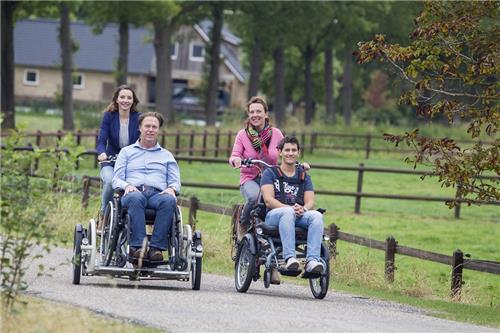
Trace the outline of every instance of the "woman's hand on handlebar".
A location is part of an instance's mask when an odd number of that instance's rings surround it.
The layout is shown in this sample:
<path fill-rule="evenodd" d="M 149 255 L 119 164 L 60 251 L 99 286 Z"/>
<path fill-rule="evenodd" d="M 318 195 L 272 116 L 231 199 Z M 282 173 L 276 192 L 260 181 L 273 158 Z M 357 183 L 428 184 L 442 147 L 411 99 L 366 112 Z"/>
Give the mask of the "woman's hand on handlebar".
<path fill-rule="evenodd" d="M 240 168 L 242 164 L 242 159 L 239 157 L 234 157 L 236 158 L 232 159 L 231 164 L 234 168 Z"/>
<path fill-rule="evenodd" d="M 105 161 L 108 157 L 106 153 L 104 152 L 100 154 L 99 154 L 97 158 L 99 162 Z"/>

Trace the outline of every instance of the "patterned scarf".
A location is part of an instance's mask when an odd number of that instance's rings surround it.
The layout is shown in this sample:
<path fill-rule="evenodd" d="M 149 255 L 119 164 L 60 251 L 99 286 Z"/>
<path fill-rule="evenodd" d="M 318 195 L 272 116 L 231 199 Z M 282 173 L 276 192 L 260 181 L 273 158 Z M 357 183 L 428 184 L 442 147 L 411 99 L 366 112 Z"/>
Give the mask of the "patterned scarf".
<path fill-rule="evenodd" d="M 267 120 L 264 127 L 259 133 L 252 125 L 248 124 L 246 130 L 247 135 L 252 144 L 252 145 L 257 152 L 261 152 L 261 150 L 264 155 L 268 155 L 268 147 L 272 134 L 272 129 Z"/>

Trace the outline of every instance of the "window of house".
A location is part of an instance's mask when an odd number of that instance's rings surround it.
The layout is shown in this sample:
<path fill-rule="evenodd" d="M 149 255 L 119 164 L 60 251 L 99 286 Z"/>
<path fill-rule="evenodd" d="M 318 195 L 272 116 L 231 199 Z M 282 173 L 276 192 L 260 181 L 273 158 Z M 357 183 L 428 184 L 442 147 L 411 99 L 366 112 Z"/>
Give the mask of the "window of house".
<path fill-rule="evenodd" d="M 83 89 L 85 81 L 84 80 L 84 75 L 81 73 L 74 73 L 72 76 L 72 81 L 74 90 L 75 89 Z"/>
<path fill-rule="evenodd" d="M 39 71 L 35 69 L 26 69 L 24 72 L 23 83 L 26 85 L 38 85 L 39 83 Z"/>
<path fill-rule="evenodd" d="M 176 60 L 178 56 L 179 43 L 177 42 L 176 42 L 172 45 L 171 52 L 171 58 L 172 60 Z"/>
<path fill-rule="evenodd" d="M 196 43 L 191 43 L 190 46 L 190 60 L 193 61 L 204 61 L 205 51 L 204 45 Z"/>

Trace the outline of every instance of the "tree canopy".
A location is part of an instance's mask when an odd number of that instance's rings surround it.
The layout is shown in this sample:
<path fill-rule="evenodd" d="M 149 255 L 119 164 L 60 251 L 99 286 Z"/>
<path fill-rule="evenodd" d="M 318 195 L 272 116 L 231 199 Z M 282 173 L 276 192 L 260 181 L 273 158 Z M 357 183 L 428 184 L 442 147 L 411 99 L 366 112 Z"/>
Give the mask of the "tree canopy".
<path fill-rule="evenodd" d="M 403 79 L 409 88 L 401 94 L 400 101 L 414 107 L 417 114 L 431 118 L 443 114 L 450 123 L 458 121 L 467 123 L 470 137 L 477 139 L 486 137 L 490 141 L 487 145 L 477 141 L 472 147 L 462 148 L 459 143 L 447 138 L 433 139 L 421 136 L 417 129 L 402 135 L 386 135 L 386 139 L 397 144 L 405 143 L 415 149 L 415 157 L 407 159 L 415 164 L 430 163 L 443 186 L 457 186 L 457 197 L 490 201 L 500 199 L 500 192 L 498 188 L 500 181 L 500 139 L 496 136 L 500 122 L 499 101 L 500 97 L 498 80 L 500 72 L 498 37 L 500 33 L 499 8 L 499 1 L 487 2 L 426 2 L 422 12 L 416 20 L 417 26 L 411 35 L 411 44 L 407 47 L 388 43 L 383 35 L 376 35 L 372 41 L 359 43 L 357 52 L 358 62 L 362 64 L 377 60 L 388 63 Z M 496 178 L 483 178 L 495 174 Z"/>

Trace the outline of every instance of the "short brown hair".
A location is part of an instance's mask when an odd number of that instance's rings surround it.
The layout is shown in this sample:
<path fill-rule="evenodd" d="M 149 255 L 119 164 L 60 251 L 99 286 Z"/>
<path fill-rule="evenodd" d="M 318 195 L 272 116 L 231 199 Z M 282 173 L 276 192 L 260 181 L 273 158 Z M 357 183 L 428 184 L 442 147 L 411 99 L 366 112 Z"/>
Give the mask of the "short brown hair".
<path fill-rule="evenodd" d="M 294 136 L 286 136 L 278 143 L 277 148 L 280 151 L 284 150 L 283 149 L 285 144 L 288 143 L 297 145 L 297 149 L 300 150 L 300 144 L 298 139 Z"/>
<path fill-rule="evenodd" d="M 141 113 L 139 117 L 139 126 L 141 125 L 143 120 L 147 117 L 155 117 L 159 122 L 159 127 L 162 127 L 164 120 L 163 116 L 160 113 L 156 112 L 143 112 L 145 113 Z"/>

